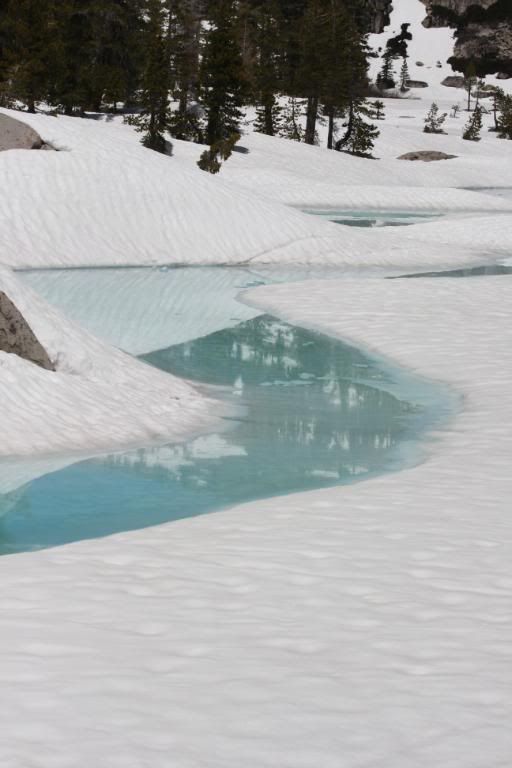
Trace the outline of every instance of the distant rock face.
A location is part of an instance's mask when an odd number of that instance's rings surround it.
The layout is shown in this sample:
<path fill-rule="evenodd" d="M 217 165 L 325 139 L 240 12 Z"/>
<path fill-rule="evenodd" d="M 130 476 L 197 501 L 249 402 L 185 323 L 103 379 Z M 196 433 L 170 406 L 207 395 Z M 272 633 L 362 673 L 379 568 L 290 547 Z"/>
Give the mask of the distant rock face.
<path fill-rule="evenodd" d="M 42 149 L 46 147 L 42 139 L 32 128 L 20 121 L 0 113 L 0 151 L 4 150 L 19 149 Z"/>
<path fill-rule="evenodd" d="M 439 151 L 429 150 L 419 150 L 421 151 L 410 152 L 398 157 L 399 160 L 418 161 L 428 162 L 452 159 L 457 157 L 456 155 L 448 154 Z"/>
<path fill-rule="evenodd" d="M 390 22 L 390 14 L 392 7 L 392 0 L 363 0 L 367 15 L 368 21 L 368 32 L 377 34 L 383 32 L 385 28 Z"/>
<path fill-rule="evenodd" d="M 455 70 L 465 72 L 471 61 L 475 64 L 478 75 L 483 76 L 500 72 L 512 76 L 512 13 L 511 0 L 419 0 L 426 6 L 427 16 L 423 24 L 427 27 L 450 27 L 455 29 L 456 40 L 453 57 L 449 60 Z"/>
<path fill-rule="evenodd" d="M 14 354 L 47 370 L 55 371 L 55 369 L 46 351 L 38 340 L 22 315 L 6 294 L 0 291 L 0 351 Z"/>

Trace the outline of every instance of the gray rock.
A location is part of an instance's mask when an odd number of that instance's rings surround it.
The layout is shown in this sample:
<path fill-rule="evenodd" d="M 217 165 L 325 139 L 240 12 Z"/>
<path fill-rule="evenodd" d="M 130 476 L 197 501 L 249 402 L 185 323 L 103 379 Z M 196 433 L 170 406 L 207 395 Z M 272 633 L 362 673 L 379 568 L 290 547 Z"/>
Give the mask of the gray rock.
<path fill-rule="evenodd" d="M 0 151 L 16 149 L 42 149 L 44 145 L 43 140 L 34 130 L 24 123 L 7 115 L 0 114 Z"/>
<path fill-rule="evenodd" d="M 441 84 L 447 87 L 458 88 L 464 88 L 464 76 L 454 75 L 452 76 L 448 76 L 443 80 Z"/>
<path fill-rule="evenodd" d="M 49 371 L 56 370 L 46 351 L 38 340 L 23 316 L 6 294 L 0 291 L 0 351 L 14 354 Z"/>
<path fill-rule="evenodd" d="M 406 83 L 407 88 L 426 88 L 428 87 L 428 83 L 424 81 L 408 79 Z"/>
<path fill-rule="evenodd" d="M 419 151 L 407 153 L 398 157 L 399 160 L 419 161 L 428 162 L 452 159 L 457 157 L 456 155 L 448 154 L 439 151 L 427 150 L 421 150 Z"/>
<path fill-rule="evenodd" d="M 456 71 L 465 72 L 469 63 L 474 63 L 479 75 L 492 74 L 500 71 L 512 76 L 512 17 L 510 9 L 510 0 L 501 3 L 496 0 L 420 0 L 426 7 L 427 16 L 423 23 L 425 27 L 450 27 L 455 29 L 455 41 L 454 54 L 448 61 Z"/>

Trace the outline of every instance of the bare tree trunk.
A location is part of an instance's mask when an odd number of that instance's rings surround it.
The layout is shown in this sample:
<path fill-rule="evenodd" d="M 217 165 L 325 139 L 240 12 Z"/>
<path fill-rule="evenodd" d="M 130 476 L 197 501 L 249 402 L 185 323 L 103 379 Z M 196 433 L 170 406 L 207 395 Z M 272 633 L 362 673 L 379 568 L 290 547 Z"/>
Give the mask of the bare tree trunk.
<path fill-rule="evenodd" d="M 307 109 L 307 118 L 306 122 L 305 143 L 307 144 L 314 145 L 316 133 L 316 125 L 318 114 L 318 105 L 319 101 L 317 96 L 312 96 L 308 98 Z"/>
<path fill-rule="evenodd" d="M 334 107 L 329 107 L 328 116 L 328 131 L 327 148 L 331 150 L 333 149 L 334 140 L 335 122 L 335 111 Z"/>

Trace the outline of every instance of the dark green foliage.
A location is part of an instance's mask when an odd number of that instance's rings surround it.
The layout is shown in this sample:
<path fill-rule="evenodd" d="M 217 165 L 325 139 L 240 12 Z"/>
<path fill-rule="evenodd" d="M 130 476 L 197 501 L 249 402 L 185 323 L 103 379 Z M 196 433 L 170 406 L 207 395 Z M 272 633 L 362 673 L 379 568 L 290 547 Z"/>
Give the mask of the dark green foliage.
<path fill-rule="evenodd" d="M 371 104 L 372 112 L 371 116 L 375 119 L 379 120 L 384 119 L 384 104 L 381 100 L 376 100 Z"/>
<path fill-rule="evenodd" d="M 300 142 L 304 140 L 304 131 L 301 124 L 301 115 L 303 111 L 304 103 L 299 101 L 291 96 L 283 110 L 279 135 L 288 139 Z"/>
<path fill-rule="evenodd" d="M 200 164 L 216 172 L 232 150 L 232 136 L 239 135 L 245 105 L 257 107 L 256 129 L 270 136 L 282 136 L 312 144 L 318 141 L 318 125 L 328 120 L 328 147 L 368 155 L 377 132 L 367 119 L 373 117 L 363 98 L 367 92 L 369 5 L 366 0 L 0 0 L 0 104 L 20 104 L 33 111 L 39 103 L 69 115 L 83 116 L 91 112 L 123 110 L 130 113 L 129 122 L 141 132 L 144 145 L 164 153 L 169 151 L 168 135 L 208 145 Z M 409 34 L 404 24 L 401 34 L 389 41 L 384 63 L 384 81 L 393 86 L 392 66 L 395 56 L 406 56 Z M 406 84 L 406 62 L 404 58 L 401 84 Z M 345 121 L 341 139 L 337 131 L 340 121 Z M 381 107 L 372 115 L 381 120 Z"/>
<path fill-rule="evenodd" d="M 442 128 L 447 116 L 447 113 L 440 113 L 438 105 L 433 102 L 424 122 L 424 132 L 432 134 L 442 134 L 446 132 Z"/>
<path fill-rule="evenodd" d="M 379 129 L 371 123 L 367 122 L 366 118 L 373 116 L 372 110 L 365 101 L 355 105 L 350 118 L 351 123 L 350 130 L 340 148 L 349 153 L 363 157 L 372 157 L 374 142 L 380 134 Z"/>
<path fill-rule="evenodd" d="M 410 78 L 407 61 L 407 57 L 404 57 L 402 63 L 400 74 L 400 88 L 401 92 L 405 92 L 409 90 L 408 86 L 408 82 Z"/>
<path fill-rule="evenodd" d="M 212 174 L 216 174 L 220 172 L 222 165 L 222 161 L 227 161 L 232 154 L 235 146 L 241 138 L 240 134 L 235 132 L 229 136 L 220 140 L 214 144 L 208 149 L 203 152 L 197 164 L 201 170 L 208 172 Z"/>
<path fill-rule="evenodd" d="M 24 102 L 30 112 L 34 112 L 37 102 L 46 99 L 50 85 L 49 52 L 53 45 L 50 33 L 50 25 L 52 10 L 50 3 L 43 3 L 39 0 L 8 0 L 4 18 L 5 37 L 3 47 L 4 64 L 3 83 L 4 98 L 7 104 L 12 98 Z"/>
<path fill-rule="evenodd" d="M 170 76 L 170 54 L 168 33 L 169 29 L 169 18 L 162 0 L 145 0 L 145 24 L 143 30 L 143 35 L 145 55 L 143 66 L 140 101 L 142 108 L 139 114 L 129 119 L 130 124 L 134 125 L 143 134 L 142 143 L 149 148 L 164 153 L 168 153 L 168 144 L 164 135 L 169 126 L 170 115 L 169 106 Z"/>
<path fill-rule="evenodd" d="M 467 140 L 476 141 L 480 141 L 480 134 L 482 127 L 482 112 L 481 108 L 477 106 L 466 124 L 463 134 L 463 139 Z"/>
<path fill-rule="evenodd" d="M 474 88 L 477 84 L 476 69 L 474 62 L 470 62 L 467 67 L 465 72 L 464 79 L 464 87 L 467 93 L 467 110 L 470 111 L 471 107 L 471 100 L 472 92 Z"/>
<path fill-rule="evenodd" d="M 497 89 L 497 95 L 496 99 L 497 103 L 497 130 L 499 138 L 512 139 L 512 96 L 504 93 L 501 89 Z"/>
<path fill-rule="evenodd" d="M 206 126 L 205 135 L 207 143 L 212 146 L 238 132 L 243 113 L 242 109 L 248 87 L 243 68 L 242 56 L 237 34 L 235 4 L 232 0 L 214 0 L 209 15 L 210 27 L 206 35 L 206 41 L 201 71 L 201 90 L 202 100 L 206 113 Z"/>
<path fill-rule="evenodd" d="M 380 89 L 385 90 L 394 88 L 396 84 L 393 66 L 394 60 L 394 55 L 388 48 L 383 55 L 382 59 L 383 61 L 382 67 L 377 77 L 377 85 Z"/>

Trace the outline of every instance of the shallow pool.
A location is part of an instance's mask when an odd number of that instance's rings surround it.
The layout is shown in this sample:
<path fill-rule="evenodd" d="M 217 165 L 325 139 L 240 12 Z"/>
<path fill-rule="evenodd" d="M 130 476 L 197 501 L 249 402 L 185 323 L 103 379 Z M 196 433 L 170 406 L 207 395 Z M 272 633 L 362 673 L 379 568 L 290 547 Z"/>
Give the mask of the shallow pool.
<path fill-rule="evenodd" d="M 34 465 L 33 480 L 0 497 L 0 554 L 31 550 L 153 525 L 209 512 L 243 501 L 361 480 L 383 472 L 399 469 L 418 460 L 419 442 L 428 427 L 441 422 L 455 407 L 446 389 L 394 369 L 337 340 L 290 325 L 251 309 L 252 317 L 240 320 L 231 314 L 232 306 L 223 321 L 216 314 L 213 325 L 225 324 L 223 328 L 174 344 L 180 319 L 174 315 L 166 338 L 165 327 L 158 327 L 155 338 L 140 332 L 131 342 L 150 350 L 139 355 L 149 364 L 202 383 L 218 397 L 236 406 L 236 415 L 225 421 L 225 428 L 215 434 L 202 436 L 182 445 L 158 446 L 80 461 L 75 457 L 55 457 L 56 472 L 51 471 L 51 458 L 43 473 L 39 464 Z M 30 463 L 17 464 L 0 462 L 0 471 L 30 476 Z M 181 287 L 184 281 L 171 271 L 158 278 Z M 171 343 L 154 350 L 155 339 L 171 338 Z M 201 290 L 196 290 L 196 312 L 201 313 Z M 100 271 L 95 280 L 109 279 L 107 272 Z M 178 297 L 169 286 L 167 301 Z M 111 338 L 114 330 L 105 326 L 105 335 Z M 237 303 L 241 313 L 248 309 Z M 187 337 L 195 333 L 188 326 Z"/>
<path fill-rule="evenodd" d="M 390 210 L 386 211 L 371 210 L 365 211 L 338 210 L 332 209 L 308 209 L 303 212 L 313 215 L 319 216 L 335 223 L 348 226 L 365 228 L 407 226 L 419 223 L 424 223 L 428 221 L 439 219 L 441 215 L 429 213 L 394 211 Z"/>

